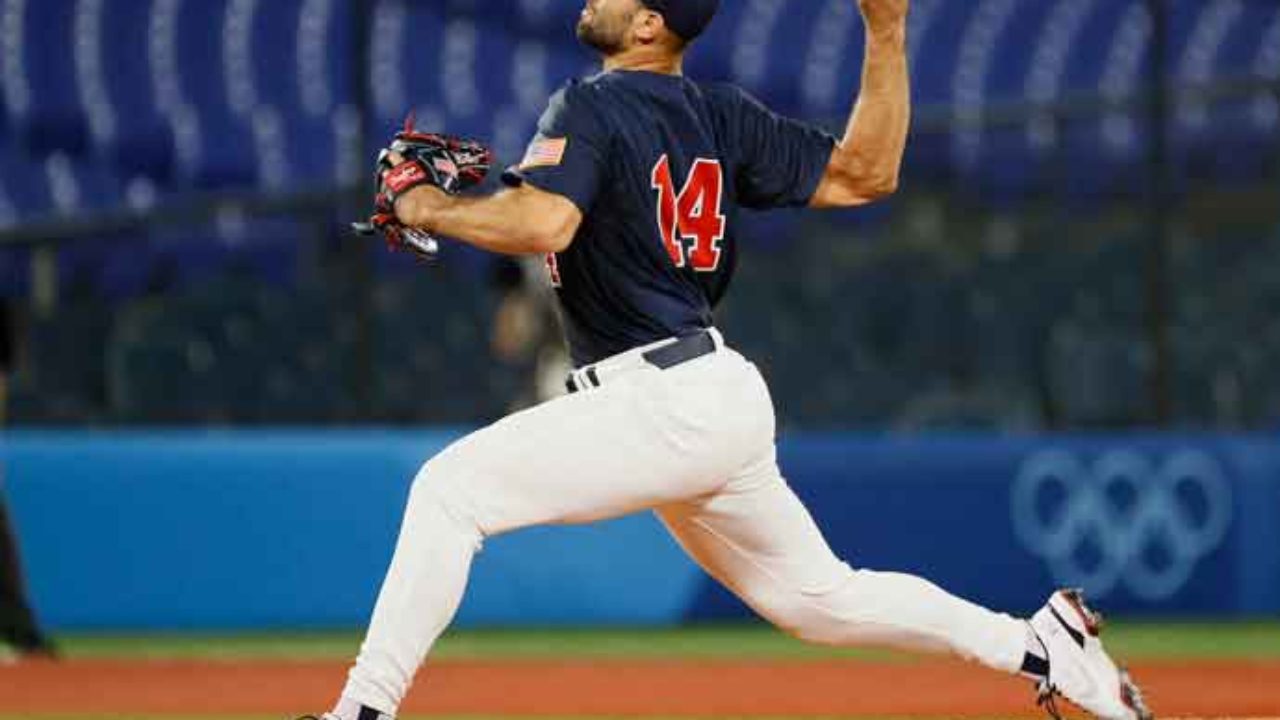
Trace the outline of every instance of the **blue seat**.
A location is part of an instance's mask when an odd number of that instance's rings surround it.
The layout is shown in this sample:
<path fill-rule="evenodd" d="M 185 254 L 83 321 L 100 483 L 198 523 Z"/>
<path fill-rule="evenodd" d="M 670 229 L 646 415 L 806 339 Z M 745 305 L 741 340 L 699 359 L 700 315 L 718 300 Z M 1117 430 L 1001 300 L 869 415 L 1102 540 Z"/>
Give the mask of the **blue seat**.
<path fill-rule="evenodd" d="M 1245 78 L 1254 75 L 1256 59 L 1266 40 L 1266 35 L 1280 18 L 1280 6 L 1270 2 L 1255 0 L 1241 0 L 1239 4 L 1218 2 L 1225 10 L 1238 8 L 1238 14 L 1229 12 L 1224 20 L 1226 27 L 1214 53 L 1211 65 L 1211 76 L 1223 78 Z"/>
<path fill-rule="evenodd" d="M 47 217 L 55 211 L 55 205 L 49 190 L 46 173 L 42 164 L 17 148 L 0 145 L 0 191 L 5 198 L 14 222 L 35 220 Z"/>
<path fill-rule="evenodd" d="M 182 3 L 177 21 L 177 68 L 181 108 L 166 107 L 165 111 L 173 115 L 179 145 L 192 150 L 191 156 L 178 155 L 181 183 L 186 187 L 199 189 L 208 188 L 247 187 L 254 185 L 260 173 L 250 124 L 235 114 L 228 97 L 227 78 L 223 62 L 223 29 L 226 12 L 224 1 Z"/>
<path fill-rule="evenodd" d="M 966 26 L 979 3 L 967 2 L 944 2 L 937 8 L 924 31 L 912 41 L 915 58 L 913 73 L 913 99 L 922 105 L 939 104 L 950 105 L 953 97 L 954 71 L 958 60 L 963 34 L 960 29 Z"/>
<path fill-rule="evenodd" d="M 1090 0 L 1056 0 L 1052 2 L 1017 2 L 999 34 L 986 80 L 986 97 L 993 101 L 1001 102 L 1026 100 L 1028 96 L 1029 72 L 1033 59 L 1051 28 L 1050 23 L 1056 20 L 1054 14 L 1074 2 L 1088 6 Z"/>
<path fill-rule="evenodd" d="M 351 53 L 354 4 L 338 0 L 261 0 L 249 6 L 254 10 L 243 31 L 246 35 L 235 42 L 248 52 L 244 66 L 235 66 L 234 84 L 245 89 L 230 100 L 233 108 L 239 114 L 247 117 L 259 106 L 269 106 L 289 118 L 301 115 L 317 120 L 332 113 L 337 107 L 354 101 L 349 59 Z"/>
<path fill-rule="evenodd" d="M 515 84 L 516 41 L 509 29 L 490 16 L 472 17 L 458 13 L 448 21 L 459 24 L 447 34 L 442 61 L 435 66 L 442 76 L 441 88 L 446 89 L 441 98 L 450 131 L 493 142 L 495 128 L 495 114 L 518 108 Z M 467 54 L 460 49 L 472 47 L 474 42 L 474 61 L 465 66 L 448 67 L 449 48 L 458 53 L 461 58 Z"/>
<path fill-rule="evenodd" d="M 1059 124 L 1059 151 L 1065 160 L 1061 191 L 1063 199 L 1074 205 L 1090 206 L 1112 196 L 1132 194 L 1147 185 L 1141 163 L 1147 151 L 1144 108 L 1136 106 L 1131 110 L 1109 111 L 1097 117 L 1073 118 Z M 1063 80 L 1063 88 L 1124 98 L 1141 90 L 1147 70 L 1143 49 L 1149 41 L 1146 32 L 1148 21 L 1144 4 L 1135 0 L 1102 3 L 1086 24 L 1079 46 L 1072 49 L 1072 70 Z M 1136 55 L 1130 47 L 1135 38 L 1143 43 Z"/>
<path fill-rule="evenodd" d="M 791 86 L 799 90 L 799 102 L 789 107 L 803 116 L 816 119 L 837 118 L 842 120 L 847 115 L 861 75 L 848 69 L 860 67 L 864 52 L 865 40 L 856 5 L 835 0 L 824 0 L 814 4 L 817 13 L 808 32 L 810 40 L 796 56 L 801 63 L 791 81 Z"/>
<path fill-rule="evenodd" d="M 393 19 L 401 21 L 399 25 L 390 25 L 398 35 L 394 39 L 389 37 L 384 41 L 400 50 L 399 59 L 393 60 L 389 57 L 385 67 L 374 61 L 371 67 L 374 76 L 369 79 L 370 85 L 376 87 L 379 83 L 387 85 L 388 89 L 375 93 L 375 99 L 381 96 L 386 101 L 376 104 L 376 118 L 371 127 L 393 128 L 402 123 L 407 112 L 415 108 L 425 107 L 442 108 L 445 102 L 441 81 L 445 72 L 442 61 L 448 17 L 438 3 L 406 2 L 403 6 L 404 14 Z M 412 68 L 421 69 L 413 73 Z"/>
<path fill-rule="evenodd" d="M 75 45 L 74 26 L 76 4 L 65 2 L 30 2 L 25 4 L 19 37 L 22 67 L 20 73 L 5 78 L 5 82 L 21 80 L 21 89 L 14 88 L 10 97 L 21 96 L 27 102 L 7 108 L 14 114 L 14 126 L 22 143 L 29 151 L 39 154 L 60 150 L 82 154 L 88 147 L 87 119 L 78 94 L 74 51 Z"/>
<path fill-rule="evenodd" d="M 142 175 L 164 185 L 171 180 L 174 170 L 174 140 L 171 124 L 162 111 L 154 91 L 151 45 L 153 4 L 136 2 L 109 2 L 102 18 L 102 55 L 100 69 L 104 84 L 106 107 L 96 111 L 106 113 L 111 120 L 108 132 L 94 134 L 95 154 L 127 179 Z"/>
<path fill-rule="evenodd" d="M 355 155 L 361 148 L 355 146 L 359 141 L 357 120 L 354 110 L 350 108 L 319 116 L 303 114 L 284 118 L 280 121 L 282 134 L 278 141 L 284 152 L 287 170 L 283 189 L 324 190 L 349 184 L 354 180 L 364 183 L 371 178 L 371 158 Z M 387 143 L 388 134 L 378 138 L 379 145 Z"/>
<path fill-rule="evenodd" d="M 265 146 L 280 145 L 287 168 L 287 187 L 302 189 L 327 189 L 350 183 L 368 159 L 351 154 L 360 150 L 351 74 L 345 59 L 351 54 L 352 4 L 335 0 L 291 0 L 271 8 L 271 14 L 260 13 L 255 26 L 255 74 L 259 79 L 260 99 L 271 106 L 269 112 L 259 109 L 253 121 L 260 154 Z M 270 165 L 259 173 L 259 183 L 271 186 L 277 184 Z M 274 124 L 275 140 L 265 136 L 263 131 Z M 283 33 L 288 39 L 285 43 L 272 40 Z M 280 73 L 280 67 L 290 67 L 294 72 Z"/>
<path fill-rule="evenodd" d="M 1080 4 L 1081 0 L 1062 0 L 1055 3 L 1023 3 L 993 8 L 988 27 L 971 27 L 967 43 L 992 44 L 985 60 L 980 95 L 984 104 L 1035 101 L 1037 93 L 1046 91 L 1032 86 L 1043 81 L 1031 73 L 1051 74 L 1051 56 L 1040 57 L 1047 45 L 1057 42 L 1064 47 L 1074 35 L 1071 21 L 1081 22 L 1087 16 L 1088 3 Z M 976 192 L 985 201 L 1005 206 L 1046 193 L 1051 179 L 1049 163 L 1051 155 L 1037 140 L 1031 122 L 962 129 L 954 137 L 962 187 Z M 967 91 L 971 103 L 978 89 L 971 86 Z M 1054 33 L 1063 33 L 1065 37 L 1054 37 Z"/>
<path fill-rule="evenodd" d="M 201 113 L 216 109 L 225 112 L 230 108 L 227 69 L 224 63 L 224 32 L 227 0 L 210 0 L 199 2 L 184 2 L 179 5 L 175 28 L 176 56 L 177 89 L 182 101 L 192 105 Z M 173 99 L 161 99 L 165 103 L 171 103 Z M 175 108 L 165 107 L 169 112 Z"/>
<path fill-rule="evenodd" d="M 91 158 L 59 158 L 55 163 L 53 157 L 45 163 L 54 165 L 50 172 L 64 175 L 71 186 L 75 188 L 75 202 L 62 210 L 69 213 L 75 212 L 92 211 L 107 213 L 121 209 L 126 203 L 126 186 L 120 175 L 111 167 L 100 163 Z"/>
<path fill-rule="evenodd" d="M 1225 98 L 1206 103 L 1184 105 L 1176 118 L 1173 137 L 1178 169 L 1184 179 L 1192 184 L 1210 182 L 1222 186 L 1240 186 L 1263 179 L 1268 174 L 1268 153 L 1257 150 L 1274 142 L 1276 115 L 1280 113 L 1280 106 L 1271 94 L 1263 92 L 1255 96 Z M 1211 60 L 1208 77 L 1237 78 L 1260 78 L 1280 76 L 1280 10 L 1263 3 L 1247 2 L 1239 6 L 1240 12 L 1221 21 L 1227 24 Z M 1276 59 L 1268 63 L 1268 55 Z"/>
<path fill-rule="evenodd" d="M 1232 0 L 1203 3 L 1195 7 L 1182 3 L 1174 7 L 1173 22 L 1177 43 L 1172 49 L 1172 71 L 1178 82 L 1193 86 L 1207 84 L 1216 74 L 1217 60 L 1234 28 L 1245 19 L 1244 5 Z M 1176 176 L 1179 183 L 1204 181 L 1210 173 L 1216 153 L 1213 142 L 1218 131 L 1211 124 L 1215 103 L 1201 98 L 1175 97 L 1171 126 Z"/>
<path fill-rule="evenodd" d="M 254 10 L 249 20 L 247 43 L 241 45 L 248 53 L 247 66 L 236 66 L 237 72 L 247 73 L 247 77 L 241 76 L 253 90 L 253 104 L 274 107 L 289 115 L 303 108 L 302 71 L 299 57 L 301 29 L 307 23 L 309 30 L 319 27 L 326 17 L 325 10 L 330 1 L 311 2 L 307 0 L 258 0 L 250 6 Z M 247 114 L 255 108 L 240 106 L 247 98 L 233 104 L 238 112 Z M 302 11 L 305 3 L 314 13 L 306 16 Z"/>
<path fill-rule="evenodd" d="M 688 75 L 701 82 L 728 82 L 733 80 L 733 67 L 734 51 L 737 46 L 739 30 L 746 3 L 741 2 L 723 3 L 715 19 L 703 35 L 690 49 L 686 55 L 685 68 Z"/>
<path fill-rule="evenodd" d="M 510 4 L 515 6 L 512 20 L 517 23 L 521 36 L 535 36 L 550 40 L 569 37 L 574 31 L 584 4 L 575 0 L 512 0 Z"/>
<path fill-rule="evenodd" d="M 415 59 L 426 61 L 427 49 L 410 40 L 410 29 L 421 35 L 428 46 L 437 46 L 443 31 L 443 15 L 435 3 L 414 3 L 407 0 L 384 0 L 375 4 L 369 23 L 371 33 L 379 38 L 370 48 L 369 77 L 364 80 L 369 87 L 372 117 L 367 124 L 371 133 L 374 127 L 391 124 L 398 118 L 401 122 L 410 108 L 432 106 L 438 103 L 438 93 L 434 92 L 435 73 L 428 70 L 412 73 L 408 69 L 421 66 L 410 65 Z M 431 82 L 433 91 L 429 98 L 425 86 Z"/>
<path fill-rule="evenodd" d="M 1093 0 L 1081 29 L 1072 40 L 1059 86 L 1061 94 L 1094 93 L 1099 92 L 1102 74 L 1117 41 L 1117 31 L 1132 13 L 1143 12 L 1142 2 L 1133 0 Z"/>
<path fill-rule="evenodd" d="M 181 142 L 190 143 L 196 150 L 189 164 L 180 164 L 183 187 L 191 189 L 222 189 L 249 188 L 258 185 L 264 171 L 261 164 L 269 158 L 256 146 L 252 126 L 221 108 L 204 108 L 191 125 L 191 138 L 180 138 Z"/>
<path fill-rule="evenodd" d="M 344 0 L 327 0 L 325 15 L 328 21 L 316 47 L 324 61 L 323 74 L 330 101 L 334 107 L 357 103 L 356 89 L 353 84 L 354 78 L 347 59 L 353 56 L 355 39 L 351 30 L 356 26 L 354 12 L 365 12 L 362 5 Z"/>
<path fill-rule="evenodd" d="M 781 3 L 784 7 L 776 12 L 771 30 L 760 49 L 763 55 L 762 70 L 758 77 L 740 76 L 741 65 L 735 65 L 735 80 L 742 81 L 748 91 L 766 98 L 773 107 L 782 112 L 798 114 L 804 106 L 803 91 L 799 79 L 804 77 L 806 70 L 806 53 L 797 50 L 807 47 L 815 32 L 826 0 L 822 2 Z M 755 29 L 745 22 L 739 26 L 739 43 Z M 797 43 L 796 38 L 805 38 L 805 44 Z"/>
<path fill-rule="evenodd" d="M 971 2 L 943 2 L 932 4 L 924 4 L 919 7 L 919 30 L 912 40 L 912 88 L 913 102 L 922 107 L 950 107 L 953 101 L 954 71 L 958 58 L 962 33 L 958 29 L 965 26 L 978 4 Z M 914 179 L 937 182 L 953 180 L 953 143 L 951 133 L 945 130 L 928 130 L 918 125 L 912 129 L 905 160 L 908 175 Z"/>

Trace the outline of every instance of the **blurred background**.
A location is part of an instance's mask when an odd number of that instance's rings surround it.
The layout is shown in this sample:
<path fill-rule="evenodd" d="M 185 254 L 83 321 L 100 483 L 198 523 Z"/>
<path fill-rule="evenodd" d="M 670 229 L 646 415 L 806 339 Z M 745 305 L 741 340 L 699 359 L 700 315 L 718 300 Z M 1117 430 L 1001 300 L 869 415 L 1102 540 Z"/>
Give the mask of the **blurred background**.
<path fill-rule="evenodd" d="M 530 360 L 515 348 L 496 353 L 490 327 L 513 274 L 487 256 L 456 248 L 438 268 L 426 268 L 347 234 L 346 222 L 365 212 L 370 159 L 411 109 L 421 125 L 484 139 L 505 163 L 518 160 L 550 92 L 594 67 L 571 33 L 581 4 L 570 0 L 213 0 L 6 0 L 3 6 L 3 111 L 0 115 L 0 286 L 16 323 L 8 416 L 19 425 L 474 423 L 496 418 L 521 392 Z M 1024 430 L 1098 427 L 1275 428 L 1280 421 L 1280 274 L 1280 6 L 1271 0 L 1178 0 L 1153 17 L 1145 0 L 915 0 L 910 32 L 916 115 L 902 194 L 882 207 L 848 213 L 771 214 L 742 223 L 748 258 L 719 320 L 731 338 L 761 362 L 776 392 L 783 427 Z M 739 84 L 778 110 L 840 131 L 859 82 L 862 45 L 856 6 L 848 0 L 731 1 L 688 59 L 691 77 Z"/>
<path fill-rule="evenodd" d="M 539 271 L 450 244 L 431 267 L 349 234 L 346 223 L 367 213 L 370 160 L 411 109 L 421 126 L 490 142 L 505 164 L 518 160 L 550 93 L 569 78 L 593 72 L 594 59 L 575 43 L 576 0 L 0 0 L 0 289 L 6 315 L 8 487 L 36 604 L 55 628 L 330 626 L 362 623 L 388 556 L 406 486 L 420 462 L 460 433 L 544 396 L 561 380 L 558 338 Z M 782 431 L 783 464 L 837 547 L 855 563 L 920 571 L 978 599 L 1019 610 L 1034 607 L 1054 583 L 1081 584 L 1126 613 L 1254 615 L 1280 611 L 1280 155 L 1280 4 L 1273 0 L 912 0 L 909 37 L 916 112 L 901 192 L 889 202 L 856 212 L 782 212 L 743 218 L 744 262 L 717 322 L 771 381 Z M 661 622 L 743 616 L 745 611 L 698 574 L 647 518 L 588 529 L 535 532 L 493 542 L 478 567 L 463 623 Z M 863 41 L 855 0 L 729 0 L 685 66 L 695 80 L 735 82 L 774 108 L 840 132 L 858 87 Z M 324 601 L 298 602 L 323 587 Z"/>

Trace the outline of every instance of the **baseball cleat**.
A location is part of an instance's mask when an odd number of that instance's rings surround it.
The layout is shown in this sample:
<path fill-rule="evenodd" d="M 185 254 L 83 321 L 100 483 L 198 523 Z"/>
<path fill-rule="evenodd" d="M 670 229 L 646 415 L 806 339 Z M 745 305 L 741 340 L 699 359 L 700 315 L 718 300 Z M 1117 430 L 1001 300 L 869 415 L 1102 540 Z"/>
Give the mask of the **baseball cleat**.
<path fill-rule="evenodd" d="M 59 659 L 59 654 L 57 648 L 45 638 L 38 636 L 33 636 L 29 638 L 24 638 L 23 642 L 14 644 L 0 640 L 0 665 L 15 665 L 26 660 L 42 660 L 49 661 Z"/>
<path fill-rule="evenodd" d="M 1146 705 L 1141 692 L 1125 670 L 1117 667 L 1105 651 L 1099 638 L 1102 625 L 1102 617 L 1086 605 L 1081 590 L 1059 590 L 1052 595 L 1047 603 L 1031 618 L 1030 625 L 1045 649 L 1049 667 L 1049 674 L 1037 684 L 1038 703 L 1055 719 L 1062 720 L 1055 701 L 1059 695 L 1102 720 L 1154 720 L 1154 715 Z"/>

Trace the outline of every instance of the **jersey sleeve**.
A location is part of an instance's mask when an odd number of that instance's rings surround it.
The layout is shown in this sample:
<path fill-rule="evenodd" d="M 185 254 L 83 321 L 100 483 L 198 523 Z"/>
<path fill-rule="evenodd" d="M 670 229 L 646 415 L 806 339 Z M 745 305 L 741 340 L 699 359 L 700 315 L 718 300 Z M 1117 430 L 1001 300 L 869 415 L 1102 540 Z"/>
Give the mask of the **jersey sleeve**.
<path fill-rule="evenodd" d="M 742 91 L 737 91 L 737 102 L 731 104 L 737 114 L 738 144 L 737 191 L 739 205 L 753 209 L 806 206 L 815 192 L 829 163 L 836 141 L 832 135 L 811 125 L 775 114 L 754 98 Z"/>
<path fill-rule="evenodd" d="M 527 182 L 540 189 L 566 197 L 585 214 L 593 204 L 605 176 L 609 133 L 594 105 L 590 89 L 575 82 L 553 95 L 538 124 L 537 133 L 528 146 L 521 162 L 505 171 L 501 179 L 509 186 L 518 186 Z"/>

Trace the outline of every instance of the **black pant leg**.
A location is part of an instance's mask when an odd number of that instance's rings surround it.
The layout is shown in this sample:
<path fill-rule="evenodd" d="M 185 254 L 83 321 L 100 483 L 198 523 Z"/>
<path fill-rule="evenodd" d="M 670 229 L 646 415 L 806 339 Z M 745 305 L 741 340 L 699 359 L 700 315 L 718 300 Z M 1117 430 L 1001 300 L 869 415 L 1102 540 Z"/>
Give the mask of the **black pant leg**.
<path fill-rule="evenodd" d="M 16 538 L 7 508 L 2 496 L 0 496 L 0 638 L 22 651 L 37 651 L 47 649 L 48 645 L 38 628 L 28 600 Z"/>

